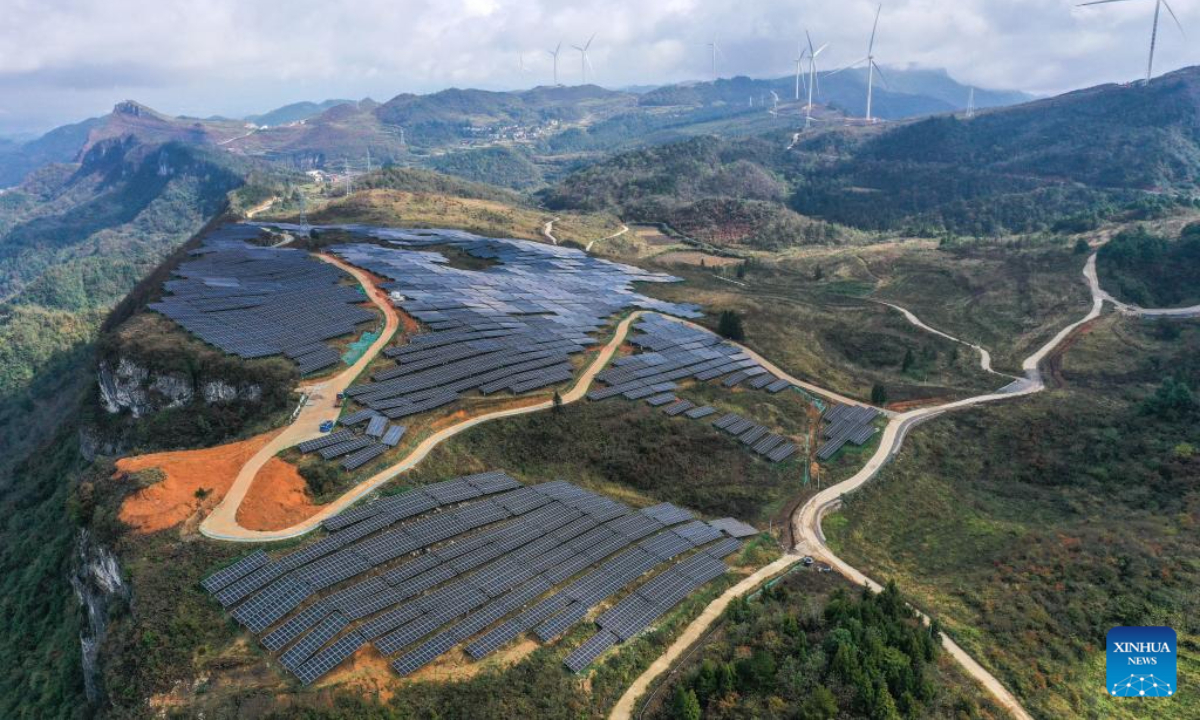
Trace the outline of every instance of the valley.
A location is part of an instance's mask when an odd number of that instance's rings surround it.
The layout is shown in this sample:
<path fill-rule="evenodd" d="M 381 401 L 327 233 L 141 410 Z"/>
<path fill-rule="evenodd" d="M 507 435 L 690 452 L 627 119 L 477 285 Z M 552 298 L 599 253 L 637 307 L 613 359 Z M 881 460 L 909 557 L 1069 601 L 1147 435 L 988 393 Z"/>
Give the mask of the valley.
<path fill-rule="evenodd" d="M 858 118 L 867 72 L 828 73 L 813 129 L 788 77 L 718 79 L 635 92 L 587 85 L 512 91 L 453 90 L 375 100 L 300 103 L 242 119 L 173 117 L 127 101 L 106 116 L 1 148 L 0 249 L 2 591 L 0 715 L 7 717 L 822 717 L 1189 717 L 1194 704 L 1182 694 L 1162 705 L 1123 703 L 1099 689 L 1109 626 L 1170 625 L 1180 633 L 1180 688 L 1195 681 L 1194 554 L 1200 198 L 1195 190 L 1199 69 L 1187 67 L 1138 86 L 1105 85 L 1048 98 L 979 91 L 967 116 L 953 99 L 967 88 L 935 73 L 895 70 L 874 98 L 879 123 Z"/>

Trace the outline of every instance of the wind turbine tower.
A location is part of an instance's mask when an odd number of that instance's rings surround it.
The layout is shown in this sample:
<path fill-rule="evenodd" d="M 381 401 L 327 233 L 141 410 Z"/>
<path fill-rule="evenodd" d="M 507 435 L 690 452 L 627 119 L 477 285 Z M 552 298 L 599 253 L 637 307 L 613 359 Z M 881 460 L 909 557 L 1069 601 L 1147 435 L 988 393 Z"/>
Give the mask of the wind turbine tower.
<path fill-rule="evenodd" d="M 553 51 L 546 51 L 553 58 L 553 81 L 555 86 L 559 85 L 558 75 L 557 71 L 558 67 L 558 60 L 562 44 L 561 40 Z"/>
<path fill-rule="evenodd" d="M 798 46 L 798 54 L 794 61 L 795 63 L 795 94 L 794 99 L 798 102 L 801 98 L 802 68 L 808 51 Z"/>
<path fill-rule="evenodd" d="M 718 78 L 717 65 L 717 58 L 720 51 L 717 41 L 716 35 L 714 34 L 712 41 L 706 45 L 710 48 L 711 56 L 711 70 L 712 80 L 715 84 Z"/>
<path fill-rule="evenodd" d="M 581 67 L 582 83 L 587 85 L 587 76 L 588 70 L 591 66 L 590 60 L 588 56 L 588 50 L 595 36 L 594 32 L 593 34 L 582 47 L 573 45 L 572 47 L 581 53 Z M 594 75 L 594 67 L 593 72 Z"/>
<path fill-rule="evenodd" d="M 1155 8 L 1151 36 L 1149 54 L 1145 84 L 1148 85 L 1153 75 L 1154 59 L 1156 47 L 1159 22 L 1162 9 L 1165 7 L 1182 34 L 1186 35 L 1180 22 L 1167 0 L 1155 0 Z M 1132 1 L 1130 0 L 1094 0 L 1090 2 L 1081 3 L 1078 7 L 1082 7 Z"/>
<path fill-rule="evenodd" d="M 808 100 L 806 110 L 805 129 L 810 128 L 812 123 L 812 112 L 814 100 L 814 94 L 817 90 L 818 74 L 817 58 L 828 48 L 828 44 L 823 45 L 819 49 L 814 47 L 811 36 L 806 30 L 806 35 L 808 42 L 809 74 L 810 74 L 808 86 Z"/>
<path fill-rule="evenodd" d="M 976 110 L 975 103 L 975 88 L 971 86 L 969 93 L 966 115 L 966 119 L 974 119 Z"/>
<path fill-rule="evenodd" d="M 868 83 L 866 113 L 866 119 L 868 123 L 874 123 L 874 118 L 872 112 L 874 78 L 877 67 L 874 57 L 873 50 L 878 26 L 879 18 L 882 8 L 882 4 L 880 4 L 877 11 L 869 44 L 867 59 L 868 75 Z"/>

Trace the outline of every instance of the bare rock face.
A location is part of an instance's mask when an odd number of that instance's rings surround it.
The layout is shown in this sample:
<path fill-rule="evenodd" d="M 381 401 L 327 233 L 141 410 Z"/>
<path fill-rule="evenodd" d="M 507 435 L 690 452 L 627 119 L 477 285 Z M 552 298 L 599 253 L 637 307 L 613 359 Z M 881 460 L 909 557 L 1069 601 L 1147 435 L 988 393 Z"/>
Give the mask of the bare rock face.
<path fill-rule="evenodd" d="M 200 396 L 206 404 L 236 402 L 241 401 L 256 402 L 262 399 L 262 387 L 256 384 L 246 383 L 237 386 L 221 378 L 207 379 L 197 382 L 183 374 L 170 372 L 159 373 L 125 358 L 120 358 L 114 367 L 108 362 L 101 361 L 97 372 L 101 403 L 107 412 L 115 414 L 127 411 L 136 419 L 164 410 L 188 406 L 197 399 L 197 384 Z"/>
<path fill-rule="evenodd" d="M 109 608 L 115 600 L 121 599 L 127 602 L 130 598 L 128 585 L 123 580 L 118 562 L 111 550 L 96 542 L 87 529 L 83 529 L 78 536 L 69 580 L 77 599 L 85 611 L 86 621 L 80 631 L 81 654 L 86 695 L 90 701 L 97 702 L 102 694 L 100 679 L 98 656 L 108 625 Z"/>

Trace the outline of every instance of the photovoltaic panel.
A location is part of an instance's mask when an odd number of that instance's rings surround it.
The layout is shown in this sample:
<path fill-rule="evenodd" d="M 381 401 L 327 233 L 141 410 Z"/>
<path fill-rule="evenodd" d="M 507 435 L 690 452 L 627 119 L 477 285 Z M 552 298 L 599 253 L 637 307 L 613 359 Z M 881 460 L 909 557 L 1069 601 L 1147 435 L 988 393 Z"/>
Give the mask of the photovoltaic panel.
<path fill-rule="evenodd" d="M 580 673 L 590 665 L 604 652 L 619 642 L 617 636 L 607 631 L 602 630 L 590 638 L 569 655 L 564 662 L 572 672 Z"/>
<path fill-rule="evenodd" d="M 356 652 L 366 641 L 356 633 L 352 632 L 339 639 L 331 645 L 317 653 L 296 672 L 297 676 L 304 685 L 309 685 L 331 670 Z"/>
<path fill-rule="evenodd" d="M 249 555 L 204 579 L 201 584 L 209 593 L 214 593 L 265 565 L 269 562 L 269 557 L 261 550 L 257 550 Z"/>
<path fill-rule="evenodd" d="M 333 613 L 325 618 L 280 656 L 280 662 L 295 673 L 301 666 L 306 661 L 348 624 L 347 619 L 338 613 Z"/>
<path fill-rule="evenodd" d="M 755 528 L 745 523 L 733 518 L 721 518 L 721 519 L 709 521 L 709 525 L 735 538 L 742 538 L 757 535 L 759 531 Z"/>

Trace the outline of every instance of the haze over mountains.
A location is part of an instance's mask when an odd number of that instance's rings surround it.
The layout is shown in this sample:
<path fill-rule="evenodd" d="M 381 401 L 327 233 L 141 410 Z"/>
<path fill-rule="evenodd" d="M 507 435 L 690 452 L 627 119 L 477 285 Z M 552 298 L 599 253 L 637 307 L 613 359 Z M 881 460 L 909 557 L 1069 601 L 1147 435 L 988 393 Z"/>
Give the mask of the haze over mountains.
<path fill-rule="evenodd" d="M 0 142 L 0 187 L 18 184 L 29 172 L 50 163 L 78 161 L 87 150 L 103 139 L 132 135 L 150 144 L 169 141 L 219 146 L 235 154 L 281 160 L 298 167 L 338 169 L 332 165 L 348 157 L 358 166 L 369 151 L 377 164 L 413 159 L 411 155 L 473 141 L 508 140 L 539 143 L 549 152 L 604 150 L 676 139 L 699 132 L 742 133 L 784 128 L 795 124 L 794 78 L 761 79 L 737 78 L 664 86 L 641 92 L 607 90 L 597 86 L 544 86 L 513 92 L 450 89 L 427 95 L 401 94 L 385 102 L 338 100 L 294 103 L 269 112 L 240 119 L 172 117 L 131 100 L 117 104 L 110 114 L 58 128 L 37 139 L 24 143 Z M 971 91 L 942 71 L 889 69 L 886 84 L 875 88 L 875 115 L 893 120 L 961 110 Z M 832 112 L 860 117 L 865 107 L 865 73 L 853 70 L 823 78 L 818 102 Z M 974 102 L 981 108 L 1015 104 L 1030 99 L 1021 92 L 977 90 Z M 767 112 L 774 92 L 784 106 L 778 114 Z"/>

